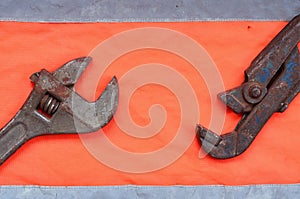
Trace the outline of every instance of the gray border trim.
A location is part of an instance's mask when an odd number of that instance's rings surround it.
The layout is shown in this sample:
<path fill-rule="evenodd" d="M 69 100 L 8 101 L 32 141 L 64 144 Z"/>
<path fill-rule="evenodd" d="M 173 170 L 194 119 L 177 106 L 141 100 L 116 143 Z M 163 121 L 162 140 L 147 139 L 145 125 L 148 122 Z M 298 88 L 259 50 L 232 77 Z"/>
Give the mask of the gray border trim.
<path fill-rule="evenodd" d="M 264 199 L 299 198 L 300 194 L 300 184 L 289 184 L 285 185 L 260 185 L 238 186 L 159 186 L 135 186 L 131 185 L 119 186 L 44 186 L 0 186 L 0 194 L 1 198 L 18 198 L 22 199 L 31 198 L 45 199 L 52 198 L 76 199 L 87 198 L 91 199 L 106 198 L 127 198 L 131 199 L 144 198 L 187 198 L 191 199 L 206 198 L 220 198 L 224 199 L 231 198 L 240 198 L 251 199 L 262 198 Z"/>
<path fill-rule="evenodd" d="M 164 22 L 187 21 L 237 21 L 241 20 L 254 21 L 284 21 L 289 20 L 300 13 L 300 0 L 274 0 L 270 1 L 262 0 L 227 0 L 225 1 L 217 0 L 124 0 L 45 0 L 41 1 L 37 0 L 0 0 L 0 21 L 46 22 Z"/>

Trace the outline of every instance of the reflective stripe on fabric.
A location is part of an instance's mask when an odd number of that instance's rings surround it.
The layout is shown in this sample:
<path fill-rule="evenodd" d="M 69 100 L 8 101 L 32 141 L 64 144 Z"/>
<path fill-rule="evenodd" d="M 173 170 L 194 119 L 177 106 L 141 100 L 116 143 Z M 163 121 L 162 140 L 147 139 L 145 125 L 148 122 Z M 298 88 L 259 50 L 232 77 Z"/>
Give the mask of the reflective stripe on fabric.
<path fill-rule="evenodd" d="M 298 198 L 300 193 L 300 184 L 294 184 L 292 185 L 263 185 L 241 186 L 165 186 L 135 186 L 131 185 L 125 186 L 73 186 L 64 187 L 56 186 L 52 187 L 46 186 L 0 186 L 0 198 L 7 198 L 23 199 L 27 198 L 34 199 L 48 199 L 53 198 L 76 199 L 88 198 L 88 199 L 111 198 L 141 199 L 148 198 L 182 198 L 197 199 L 201 198 L 212 199 L 220 198 L 225 199 L 237 198 L 252 199 L 260 198 L 267 199 Z"/>
<path fill-rule="evenodd" d="M 192 21 L 228 21 L 271 20 L 290 20 L 292 17 L 300 12 L 299 1 L 283 0 L 264 1 L 230 0 L 225 1 L 211 0 L 191 0 L 179 1 L 169 0 L 133 1 L 129 0 L 115 1 L 108 0 L 98 1 L 68 0 L 49 0 L 45 1 L 31 0 L 27 1 L 7 0 L 0 1 L 0 9 L 1 13 L 0 20 L 43 22 L 112 22 L 116 21 L 121 22 L 157 22 Z"/>

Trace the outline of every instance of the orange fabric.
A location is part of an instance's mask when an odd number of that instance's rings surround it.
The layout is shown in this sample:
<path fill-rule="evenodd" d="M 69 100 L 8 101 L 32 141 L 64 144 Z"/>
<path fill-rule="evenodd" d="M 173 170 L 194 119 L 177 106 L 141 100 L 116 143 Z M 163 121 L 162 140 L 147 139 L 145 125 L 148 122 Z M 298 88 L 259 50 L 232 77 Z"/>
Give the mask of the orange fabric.
<path fill-rule="evenodd" d="M 172 185 L 176 184 L 191 185 L 219 184 L 234 185 L 265 183 L 300 183 L 299 124 L 300 101 L 298 96 L 283 114 L 275 114 L 268 122 L 247 151 L 240 156 L 233 159 L 223 160 L 218 160 L 208 157 L 201 159 L 197 158 L 200 148 L 196 139 L 182 157 L 168 167 L 150 173 L 138 174 L 123 173 L 112 169 L 100 163 L 91 156 L 85 149 L 77 135 L 64 135 L 42 136 L 31 140 L 24 145 L 0 167 L 0 184 L 74 185 L 119 185 L 128 184 L 151 185 Z M 226 89 L 238 86 L 243 80 L 243 72 L 249 65 L 251 61 L 263 48 L 284 26 L 286 22 L 199 22 L 177 23 L 102 23 L 80 24 L 52 24 L 0 22 L 0 58 L 1 62 L 0 73 L 0 126 L 4 126 L 14 115 L 22 105 L 32 89 L 29 76 L 42 68 L 52 71 L 67 61 L 88 54 L 99 43 L 117 33 L 134 28 L 145 27 L 163 27 L 178 31 L 189 36 L 198 42 L 206 49 L 217 65 L 225 84 Z M 141 152 L 151 151 L 161 147 L 171 139 L 180 119 L 178 103 L 171 92 L 159 86 L 143 87 L 136 91 L 130 102 L 130 110 L 133 118 L 140 126 L 149 123 L 148 110 L 153 103 L 165 104 L 168 117 L 166 124 L 159 134 L 148 140 L 135 140 L 119 131 L 113 119 L 104 129 L 105 134 L 117 145 L 126 149 Z M 148 49 L 131 53 L 115 61 L 106 72 L 99 85 L 98 92 L 99 95 L 110 77 L 115 74 L 119 78 L 135 65 L 152 62 L 162 63 L 173 67 L 186 77 L 195 90 L 201 109 L 201 124 L 208 126 L 210 119 L 210 98 L 204 83 L 187 62 L 166 52 L 162 52 Z M 241 118 L 231 111 L 227 111 L 226 121 L 223 132 L 231 131 Z M 196 124 L 191 124 L 192 130 Z"/>

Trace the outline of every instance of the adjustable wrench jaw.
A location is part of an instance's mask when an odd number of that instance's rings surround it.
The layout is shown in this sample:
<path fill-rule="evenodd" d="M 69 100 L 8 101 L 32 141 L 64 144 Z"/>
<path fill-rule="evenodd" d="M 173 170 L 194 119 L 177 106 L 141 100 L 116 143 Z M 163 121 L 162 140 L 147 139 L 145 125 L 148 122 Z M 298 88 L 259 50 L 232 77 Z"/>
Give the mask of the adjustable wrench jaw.
<path fill-rule="evenodd" d="M 245 81 L 242 85 L 238 87 L 219 94 L 219 98 L 230 108 L 236 113 L 243 114 L 242 118 L 234 130 L 234 131 L 219 136 L 219 135 L 207 129 L 201 125 L 197 125 L 196 130 L 196 135 L 198 140 L 202 145 L 203 150 L 215 158 L 222 159 L 231 158 L 241 154 L 248 148 L 270 117 L 276 112 L 284 112 L 292 100 L 296 97 L 300 90 L 300 57 L 297 45 L 300 39 L 300 15 L 298 15 L 283 29 L 253 61 L 250 66 L 245 72 Z"/>
<path fill-rule="evenodd" d="M 0 130 L 0 165 L 18 149 L 22 145 L 31 138 L 41 135 L 50 134 L 85 133 L 96 131 L 107 124 L 112 118 L 117 108 L 118 100 L 118 83 L 116 77 L 112 78 L 99 98 L 94 102 L 89 102 L 84 99 L 73 90 L 74 85 L 84 70 L 91 60 L 89 57 L 83 57 L 71 61 L 65 64 L 55 72 L 51 73 L 44 69 L 39 72 L 32 75 L 31 80 L 35 83 L 34 88 L 22 107 L 11 121 L 4 127 Z"/>
<path fill-rule="evenodd" d="M 53 72 L 52 71 L 52 76 L 62 84 L 71 88 L 73 87 L 76 82 L 77 82 L 81 75 L 92 60 L 92 58 L 90 57 L 79 57 L 81 58 L 77 58 L 65 63 L 59 68 Z M 38 81 L 40 72 L 38 72 L 33 74 L 32 74 L 31 78 L 30 76 L 31 81 L 35 83 Z"/>
<path fill-rule="evenodd" d="M 35 96 L 34 100 L 37 101 L 33 104 L 37 108 L 31 113 L 35 114 L 39 114 L 42 120 L 50 123 L 50 128 L 48 133 L 52 134 L 67 133 L 85 133 L 95 131 L 107 124 L 112 118 L 116 110 L 118 101 L 118 83 L 116 77 L 113 77 L 99 98 L 94 102 L 88 102 L 70 88 L 74 84 L 67 84 L 68 86 L 66 86 L 62 83 L 53 75 L 46 70 L 42 70 L 39 74 L 34 90 Z M 58 108 L 52 113 L 48 110 L 57 104 Z M 43 97 L 48 96 L 48 97 L 43 104 Z"/>

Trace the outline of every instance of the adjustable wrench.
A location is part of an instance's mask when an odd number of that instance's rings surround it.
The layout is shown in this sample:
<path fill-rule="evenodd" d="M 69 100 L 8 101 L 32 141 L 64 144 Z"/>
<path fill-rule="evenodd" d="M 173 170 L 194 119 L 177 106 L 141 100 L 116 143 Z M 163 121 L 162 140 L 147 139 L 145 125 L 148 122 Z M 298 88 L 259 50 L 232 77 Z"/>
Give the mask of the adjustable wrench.
<path fill-rule="evenodd" d="M 81 57 L 67 62 L 55 71 L 51 73 L 44 69 L 39 72 L 33 74 L 30 78 L 35 85 L 31 93 L 22 107 L 6 126 L 0 130 L 0 165 L 16 151 L 23 144 L 30 139 L 40 135 L 53 134 L 84 133 L 96 131 L 107 124 L 112 118 L 117 108 L 119 92 L 117 78 L 113 77 L 99 98 L 94 102 L 89 102 L 84 99 L 74 91 L 74 85 L 77 81 L 82 73 L 91 61 L 92 57 Z"/>

